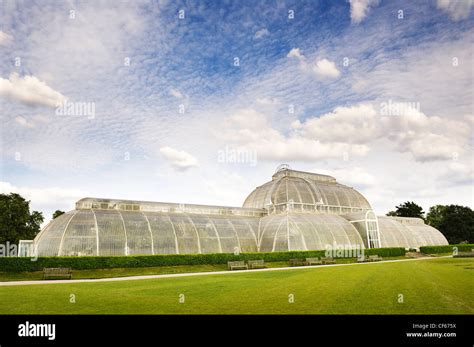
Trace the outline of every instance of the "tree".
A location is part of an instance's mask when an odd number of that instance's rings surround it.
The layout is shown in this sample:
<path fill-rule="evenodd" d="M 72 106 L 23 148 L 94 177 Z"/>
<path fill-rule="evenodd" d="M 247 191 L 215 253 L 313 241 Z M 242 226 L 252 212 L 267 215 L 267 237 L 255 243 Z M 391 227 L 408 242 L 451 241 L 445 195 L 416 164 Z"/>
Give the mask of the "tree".
<path fill-rule="evenodd" d="M 426 219 L 428 224 L 435 228 L 439 230 L 439 228 L 441 224 L 444 219 L 444 214 L 447 206 L 443 205 L 436 205 L 431 207 L 430 208 L 428 214 L 427 212 L 427 217 Z"/>
<path fill-rule="evenodd" d="M 474 211 L 469 207 L 457 205 L 437 205 L 432 207 L 427 215 L 427 220 L 430 225 L 439 230 L 447 239 L 450 244 L 456 244 L 467 240 L 470 243 L 474 243 Z"/>
<path fill-rule="evenodd" d="M 397 206 L 395 211 L 390 211 L 385 215 L 389 216 L 408 217 L 414 217 L 424 219 L 424 212 L 421 206 L 420 206 L 413 202 L 408 201 L 404 203 Z"/>
<path fill-rule="evenodd" d="M 29 202 L 19 195 L 15 193 L 11 193 L 9 194 L 0 194 L 0 243 L 4 244 L 8 241 L 12 244 L 18 244 L 19 240 L 23 239 L 32 240 L 37 235 L 40 230 L 40 226 L 44 219 L 42 213 L 37 211 L 32 211 L 30 214 Z"/>
<path fill-rule="evenodd" d="M 61 215 L 65 213 L 66 212 L 59 210 L 57 210 L 53 213 L 52 218 L 53 219 L 54 219 Z"/>

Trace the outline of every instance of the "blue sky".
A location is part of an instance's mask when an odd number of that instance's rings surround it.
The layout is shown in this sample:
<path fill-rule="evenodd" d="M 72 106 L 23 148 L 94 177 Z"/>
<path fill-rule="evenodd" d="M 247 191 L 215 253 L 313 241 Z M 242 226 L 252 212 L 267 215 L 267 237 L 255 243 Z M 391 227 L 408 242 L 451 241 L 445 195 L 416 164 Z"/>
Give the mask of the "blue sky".
<path fill-rule="evenodd" d="M 292 168 L 332 174 L 341 182 L 361 190 L 379 214 L 404 201 L 413 199 L 426 209 L 433 204 L 455 203 L 472 206 L 473 141 L 473 1 L 388 1 L 362 0 L 340 1 L 136 1 L 24 2 L 3 0 L 0 5 L 0 81 L 1 153 L 0 191 L 17 191 L 32 200 L 32 207 L 43 211 L 48 219 L 54 209 L 71 210 L 76 199 L 91 196 L 239 206 L 254 187 L 269 180 L 278 163 L 288 163 Z M 57 115 L 57 103 L 86 104 L 95 106 L 94 117 L 79 114 Z M 390 102 L 405 107 L 404 114 L 385 113 L 383 106 Z M 237 153 L 243 160 L 220 156 L 224 153 Z"/>

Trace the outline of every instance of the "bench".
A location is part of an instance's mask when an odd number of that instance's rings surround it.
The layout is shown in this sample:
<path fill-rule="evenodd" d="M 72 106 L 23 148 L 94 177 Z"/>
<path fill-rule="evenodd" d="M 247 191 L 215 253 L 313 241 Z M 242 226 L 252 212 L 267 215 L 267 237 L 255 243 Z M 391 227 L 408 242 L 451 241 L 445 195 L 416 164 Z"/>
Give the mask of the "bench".
<path fill-rule="evenodd" d="M 228 269 L 231 270 L 239 270 L 248 269 L 248 265 L 246 265 L 244 261 L 229 261 L 228 264 Z"/>
<path fill-rule="evenodd" d="M 310 266 L 313 265 L 320 265 L 322 264 L 322 260 L 320 260 L 320 259 L 316 257 L 317 258 L 306 258 L 306 264 Z"/>
<path fill-rule="evenodd" d="M 290 259 L 289 262 L 290 266 L 303 266 L 307 265 L 306 261 L 302 259 Z"/>
<path fill-rule="evenodd" d="M 326 265 L 329 264 L 336 264 L 336 260 L 335 260 L 331 257 L 323 257 L 321 258 L 322 264 Z"/>
<path fill-rule="evenodd" d="M 357 261 L 359 263 L 366 262 L 370 261 L 367 259 L 369 258 L 364 255 L 363 255 L 359 257 L 358 256 Z"/>
<path fill-rule="evenodd" d="M 383 259 L 383 258 L 377 255 L 371 255 L 368 257 L 368 261 L 371 262 L 378 261 L 382 261 Z"/>
<path fill-rule="evenodd" d="M 264 260 L 249 260 L 248 262 L 248 266 L 251 270 L 252 269 L 266 268 L 266 264 L 265 264 Z"/>
<path fill-rule="evenodd" d="M 52 278 L 66 278 L 71 279 L 72 277 L 72 269 L 70 268 L 43 268 L 43 279 Z"/>

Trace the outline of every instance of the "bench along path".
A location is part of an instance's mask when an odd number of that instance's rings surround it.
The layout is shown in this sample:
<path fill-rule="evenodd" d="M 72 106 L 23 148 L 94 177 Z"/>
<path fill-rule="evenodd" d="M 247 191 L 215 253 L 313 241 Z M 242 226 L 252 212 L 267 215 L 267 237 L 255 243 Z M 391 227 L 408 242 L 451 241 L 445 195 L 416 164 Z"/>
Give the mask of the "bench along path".
<path fill-rule="evenodd" d="M 442 256 L 438 257 L 425 257 L 409 259 L 390 260 L 374 262 L 354 263 L 324 265 L 292 267 L 271 268 L 247 270 L 229 271 L 216 271 L 189 273 L 172 274 L 152 275 L 107 278 L 95 279 L 51 280 L 19 281 L 0 282 L 0 286 L 36 285 L 53 284 L 60 284 L 64 283 L 68 284 L 77 283 L 86 283 L 120 281 L 169 278 L 194 276 L 215 275 L 226 275 L 246 273 L 254 273 L 266 271 L 294 271 L 308 269 L 314 269 L 318 268 L 322 269 L 326 269 L 330 267 L 349 266 L 367 266 L 387 263 L 398 262 L 420 261 L 424 260 L 446 258 L 452 258 L 452 256 Z"/>

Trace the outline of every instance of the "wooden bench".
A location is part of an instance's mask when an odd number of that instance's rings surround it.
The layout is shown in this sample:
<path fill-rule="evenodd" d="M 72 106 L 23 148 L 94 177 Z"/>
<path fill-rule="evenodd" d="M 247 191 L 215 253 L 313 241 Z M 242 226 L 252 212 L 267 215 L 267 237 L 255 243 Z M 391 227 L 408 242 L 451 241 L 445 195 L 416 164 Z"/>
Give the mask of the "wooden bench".
<path fill-rule="evenodd" d="M 248 267 L 251 269 L 255 269 L 266 268 L 266 264 L 265 264 L 264 260 L 249 260 L 248 263 Z"/>
<path fill-rule="evenodd" d="M 71 279 L 72 277 L 72 269 L 70 268 L 43 268 L 43 279 L 52 278 L 66 278 Z"/>
<path fill-rule="evenodd" d="M 313 265 L 320 265 L 322 264 L 322 260 L 320 260 L 320 259 L 316 257 L 317 258 L 306 258 L 306 264 L 310 266 Z"/>
<path fill-rule="evenodd" d="M 383 258 L 377 255 L 371 255 L 368 257 L 368 261 L 371 262 L 378 261 L 382 261 L 383 259 Z"/>
<path fill-rule="evenodd" d="M 298 259 L 298 258 L 296 259 L 290 259 L 289 262 L 290 266 L 303 266 L 307 265 L 306 261 L 302 259 Z"/>
<path fill-rule="evenodd" d="M 239 270 L 248 269 L 248 265 L 246 265 L 244 261 L 229 261 L 228 264 L 228 269 L 231 270 Z"/>
<path fill-rule="evenodd" d="M 331 257 L 323 257 L 321 258 L 322 264 L 326 265 L 329 264 L 336 264 L 336 260 L 335 260 Z"/>
<path fill-rule="evenodd" d="M 364 255 L 361 256 L 357 258 L 357 262 L 361 263 L 362 262 L 366 262 L 370 261 L 367 259 L 369 258 Z"/>

